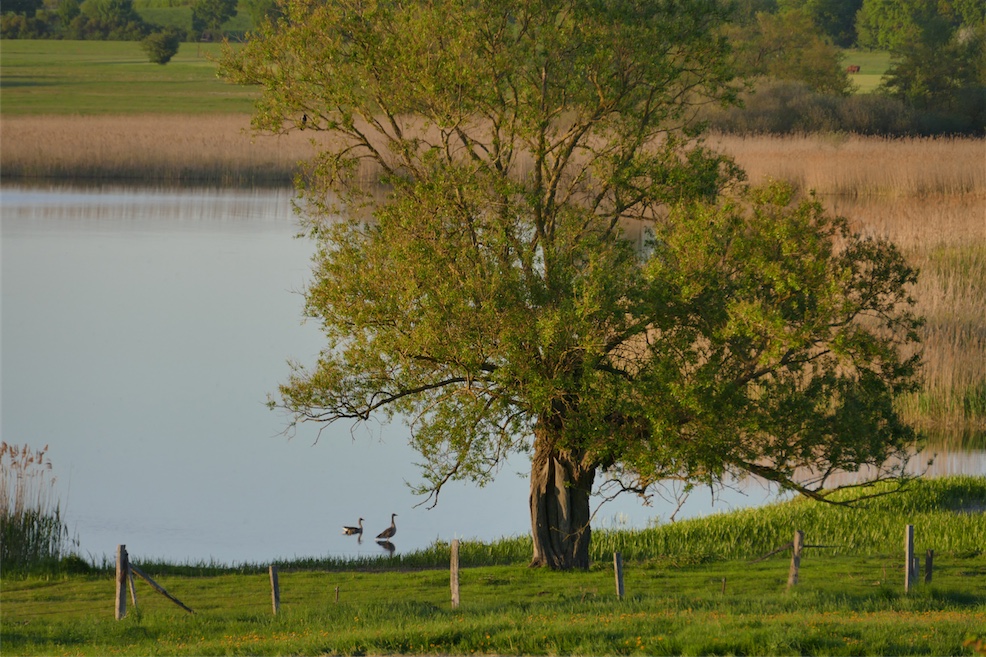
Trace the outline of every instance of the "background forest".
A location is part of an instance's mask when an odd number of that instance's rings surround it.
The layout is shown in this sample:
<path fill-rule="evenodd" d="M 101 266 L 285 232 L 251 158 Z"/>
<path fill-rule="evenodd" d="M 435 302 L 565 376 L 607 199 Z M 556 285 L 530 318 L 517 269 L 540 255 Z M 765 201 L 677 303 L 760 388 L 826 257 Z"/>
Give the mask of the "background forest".
<path fill-rule="evenodd" d="M 877 135 L 983 134 L 986 129 L 986 4 L 976 0 L 739 0 L 725 35 L 733 44 L 737 72 L 749 81 L 742 108 L 707 108 L 704 117 L 714 130 L 736 134 L 780 134 L 832 131 Z M 4 39 L 25 38 L 119 40 L 140 41 L 152 62 L 164 64 L 176 53 L 181 42 L 242 40 L 248 31 L 266 19 L 278 17 L 277 0 L 6 0 L 3 5 L 0 33 Z"/>

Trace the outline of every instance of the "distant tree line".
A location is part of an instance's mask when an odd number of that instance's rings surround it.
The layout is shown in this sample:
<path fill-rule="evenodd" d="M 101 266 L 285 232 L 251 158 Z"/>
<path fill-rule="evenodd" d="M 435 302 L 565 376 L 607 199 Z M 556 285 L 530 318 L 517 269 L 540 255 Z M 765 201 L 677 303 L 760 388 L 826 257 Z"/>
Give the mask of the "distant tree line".
<path fill-rule="evenodd" d="M 727 132 L 776 133 L 838 130 L 867 134 L 986 134 L 986 4 L 979 0 L 738 0 L 736 15 L 726 32 L 734 45 L 738 71 L 752 83 L 744 108 L 708 113 L 713 127 Z M 876 94 L 853 94 L 854 86 L 842 56 L 842 48 L 890 51 L 891 63 Z"/>
<path fill-rule="evenodd" d="M 132 41 L 141 40 L 154 33 L 166 33 L 183 41 L 218 40 L 225 36 L 222 25 L 242 11 L 250 17 L 251 23 L 256 24 L 276 14 L 276 0 L 180 0 L 178 7 L 187 7 L 191 17 L 184 25 L 159 25 L 144 19 L 132 0 L 4 0 L 0 17 L 0 37 L 7 39 L 126 40 Z"/>
<path fill-rule="evenodd" d="M 834 129 L 865 134 L 986 134 L 986 4 L 980 0 L 736 0 L 734 17 L 722 34 L 733 43 L 735 70 L 751 84 L 745 108 L 708 112 L 707 121 L 722 131 L 777 133 Z M 38 38 L 144 41 L 152 61 L 166 62 L 182 41 L 217 40 L 223 36 L 222 25 L 239 11 L 247 15 L 251 24 L 258 25 L 279 15 L 277 0 L 175 0 L 191 9 L 191 25 L 163 27 L 144 21 L 132 0 L 4 0 L 0 22 L 1 38 Z M 857 94 L 841 53 L 844 48 L 890 51 L 891 65 L 877 94 Z"/>

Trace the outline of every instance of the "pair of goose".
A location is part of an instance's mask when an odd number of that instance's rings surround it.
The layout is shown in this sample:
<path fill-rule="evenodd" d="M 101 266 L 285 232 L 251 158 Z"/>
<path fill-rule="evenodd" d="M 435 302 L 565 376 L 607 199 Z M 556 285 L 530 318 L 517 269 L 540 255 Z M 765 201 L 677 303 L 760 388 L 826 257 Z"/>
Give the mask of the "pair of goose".
<path fill-rule="evenodd" d="M 387 528 L 376 537 L 377 540 L 386 541 L 393 537 L 396 533 L 396 526 L 394 520 L 397 514 L 392 514 L 391 523 L 390 527 Z M 362 536 L 363 532 L 363 518 L 359 518 L 358 526 L 343 526 L 343 534 L 348 535 L 358 535 Z"/>

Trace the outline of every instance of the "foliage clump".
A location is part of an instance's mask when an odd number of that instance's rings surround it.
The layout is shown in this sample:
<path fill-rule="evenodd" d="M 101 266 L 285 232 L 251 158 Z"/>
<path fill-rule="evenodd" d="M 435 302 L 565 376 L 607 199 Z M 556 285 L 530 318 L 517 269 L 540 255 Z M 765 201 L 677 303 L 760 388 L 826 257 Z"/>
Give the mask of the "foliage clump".
<path fill-rule="evenodd" d="M 144 39 L 141 43 L 142 48 L 148 56 L 151 62 L 163 65 L 170 61 L 173 56 L 178 52 L 181 42 L 181 36 L 176 30 L 167 30 L 159 32 L 155 32 Z"/>

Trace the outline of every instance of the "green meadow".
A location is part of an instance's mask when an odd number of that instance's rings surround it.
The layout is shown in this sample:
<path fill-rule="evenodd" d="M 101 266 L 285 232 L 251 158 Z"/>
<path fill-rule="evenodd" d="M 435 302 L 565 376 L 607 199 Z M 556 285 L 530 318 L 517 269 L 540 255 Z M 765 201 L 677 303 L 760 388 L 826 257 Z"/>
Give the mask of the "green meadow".
<path fill-rule="evenodd" d="M 855 65 L 860 67 L 859 72 L 851 75 L 851 80 L 857 87 L 857 93 L 867 93 L 875 91 L 879 87 L 883 76 L 890 66 L 890 53 L 885 51 L 872 51 L 853 49 L 843 50 L 843 62 L 846 66 Z"/>
<path fill-rule="evenodd" d="M 221 45 L 213 43 L 183 43 L 177 55 L 166 66 L 150 63 L 138 42 L 34 40 L 1 40 L 0 45 L 0 113 L 5 115 L 124 114 L 160 113 L 165 114 L 250 113 L 255 92 L 251 89 L 227 84 L 217 77 L 215 60 Z M 889 63 L 889 54 L 847 50 L 844 63 L 860 65 L 862 70 L 852 78 L 862 93 L 876 89 Z M 190 15 L 189 7 L 148 6 L 140 9 L 148 18 L 163 24 L 183 23 L 182 10 Z"/>
<path fill-rule="evenodd" d="M 33 40 L 2 40 L 0 45 L 0 112 L 4 115 L 90 115 L 251 113 L 255 94 L 252 89 L 225 83 L 217 77 L 215 60 L 221 47 L 217 44 L 182 43 L 177 55 L 166 65 L 151 64 L 138 42 Z"/>
<path fill-rule="evenodd" d="M 88 565 L 72 559 L 54 572 L 3 573 L 1 639 L 4 655 L 468 654 L 593 655 L 973 655 L 986 637 L 986 478 L 955 477 L 915 483 L 912 489 L 850 508 L 796 500 L 756 509 L 679 522 L 637 531 L 599 531 L 594 534 L 594 566 L 586 572 L 556 572 L 525 567 L 531 543 L 523 538 L 463 543 L 459 608 L 450 606 L 449 547 L 441 543 L 419 553 L 355 562 L 316 559 L 279 563 L 280 608 L 275 616 L 266 564 L 241 565 L 140 563 L 141 568 L 195 612 L 189 615 L 137 579 L 137 604 L 122 621 L 114 621 L 112 564 Z M 931 583 L 921 578 L 910 592 L 904 593 L 903 543 L 905 524 L 914 524 L 918 553 L 935 550 Z M 790 551 L 759 558 L 790 541 L 794 527 L 803 530 L 809 547 L 803 553 L 798 585 L 787 587 Z M 616 596 L 612 549 L 620 548 L 625 561 L 625 597 Z"/>

